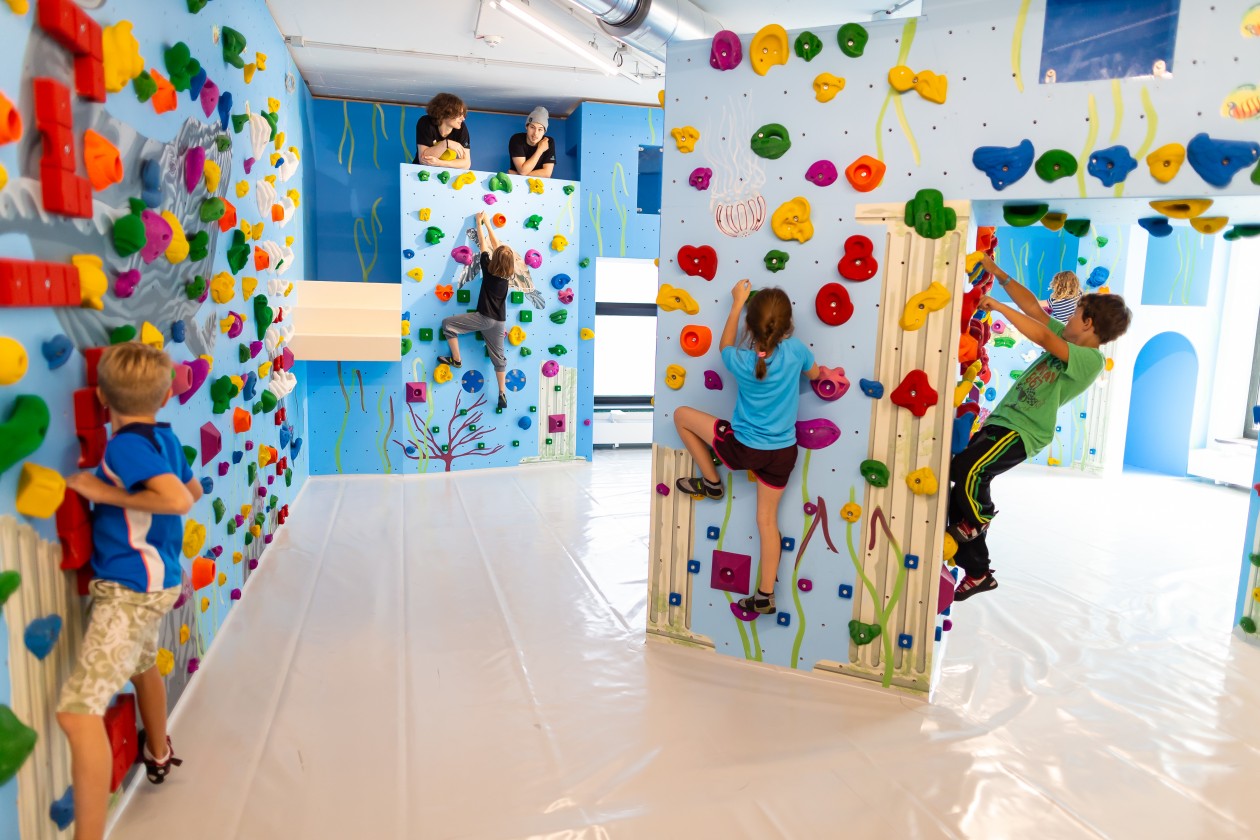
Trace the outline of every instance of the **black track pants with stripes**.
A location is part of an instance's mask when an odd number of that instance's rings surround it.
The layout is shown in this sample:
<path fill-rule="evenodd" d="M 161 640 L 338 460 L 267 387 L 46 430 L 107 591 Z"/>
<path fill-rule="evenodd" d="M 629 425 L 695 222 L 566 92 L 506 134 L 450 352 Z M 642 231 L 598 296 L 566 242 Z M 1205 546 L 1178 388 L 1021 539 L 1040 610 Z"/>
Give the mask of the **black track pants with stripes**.
<path fill-rule="evenodd" d="M 984 426 L 975 434 L 965 449 L 954 457 L 951 463 L 950 477 L 952 485 L 949 501 L 949 521 L 951 525 L 964 521 L 981 532 L 975 539 L 960 544 L 954 562 L 971 577 L 980 578 L 989 571 L 989 556 L 984 529 L 997 513 L 990 494 L 990 484 L 993 478 L 1015 467 L 1026 459 L 1025 447 L 1018 433 L 998 426 Z"/>

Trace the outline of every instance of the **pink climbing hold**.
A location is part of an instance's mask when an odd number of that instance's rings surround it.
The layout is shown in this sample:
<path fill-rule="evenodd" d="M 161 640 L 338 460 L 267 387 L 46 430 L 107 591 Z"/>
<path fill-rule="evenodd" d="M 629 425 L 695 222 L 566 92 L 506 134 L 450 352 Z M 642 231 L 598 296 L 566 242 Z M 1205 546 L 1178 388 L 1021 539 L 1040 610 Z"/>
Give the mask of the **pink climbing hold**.
<path fill-rule="evenodd" d="M 712 169 L 705 167 L 698 167 L 692 171 L 689 177 L 689 185 L 698 190 L 703 191 L 709 188 L 713 173 Z"/>
<path fill-rule="evenodd" d="M 806 172 L 806 179 L 820 187 L 825 187 L 832 184 L 838 179 L 839 175 L 837 168 L 830 160 L 819 160 L 812 164 Z"/>
<path fill-rule="evenodd" d="M 150 264 L 167 250 L 173 235 L 172 226 L 160 215 L 150 210 L 146 210 L 141 214 L 146 233 L 147 241 L 141 252 L 141 257 L 146 264 Z"/>
<path fill-rule="evenodd" d="M 255 161 L 256 160 L 252 157 L 245 159 L 243 163 L 244 171 L 247 175 L 251 173 Z"/>
<path fill-rule="evenodd" d="M 531 268 L 535 269 L 540 267 L 542 263 L 542 258 L 539 252 L 533 249 L 529 249 L 524 256 L 524 262 Z"/>
<path fill-rule="evenodd" d="M 230 466 L 229 462 L 225 461 L 220 461 L 217 466 L 218 475 L 222 477 L 226 476 L 229 472 Z"/>
<path fill-rule="evenodd" d="M 559 364 L 554 360 L 548 360 L 541 366 L 541 371 L 544 376 L 550 378 L 555 377 L 559 371 Z"/>
<path fill-rule="evenodd" d="M 221 545 L 216 545 L 210 549 L 210 553 L 213 554 L 216 559 L 222 556 L 224 550 Z"/>
<path fill-rule="evenodd" d="M 200 427 L 201 463 L 203 467 L 222 450 L 221 434 L 212 422 L 206 422 Z"/>
<path fill-rule="evenodd" d="M 130 269 L 119 274 L 115 280 L 114 291 L 116 297 L 121 298 L 127 298 L 132 295 L 141 279 L 141 275 L 138 269 Z"/>
<path fill-rule="evenodd" d="M 951 606 L 954 601 L 955 595 L 955 581 L 948 568 L 943 563 L 940 568 L 940 572 L 938 596 L 938 614 L 942 613 Z"/>
<path fill-rule="evenodd" d="M 287 370 L 291 370 L 295 361 L 294 355 L 291 349 L 286 344 L 279 358 L 282 358 L 284 362 L 282 369 Z"/>
<path fill-rule="evenodd" d="M 251 358 L 255 358 L 263 348 L 263 341 L 252 341 L 249 346 L 249 350 Z"/>
<path fill-rule="evenodd" d="M 239 337 L 243 331 L 244 327 L 244 321 L 243 316 L 239 313 L 233 312 L 229 312 L 229 316 L 232 320 L 227 335 L 228 339 L 233 339 Z"/>
<path fill-rule="evenodd" d="M 742 60 L 742 45 L 738 34 L 729 30 L 721 30 L 713 36 L 710 58 L 710 64 L 715 70 L 726 71 L 736 68 Z"/>
<path fill-rule="evenodd" d="M 803 511 L 806 516 L 811 516 L 817 513 L 818 511 L 817 505 L 812 502 L 806 502 L 803 506 Z"/>
<path fill-rule="evenodd" d="M 488 205 L 494 205 L 497 201 L 497 197 L 492 193 L 487 193 L 483 195 L 483 199 L 484 203 Z"/>
<path fill-rule="evenodd" d="M 242 591 L 238 587 L 231 590 L 230 596 L 230 600 L 237 601 L 241 599 L 242 595 Z"/>
<path fill-rule="evenodd" d="M 187 666 L 187 671 L 190 675 L 196 673 L 199 667 L 199 659 L 194 657 L 189 659 Z"/>
<path fill-rule="evenodd" d="M 574 299 L 574 291 L 570 288 L 567 287 L 558 293 L 558 298 L 561 303 L 565 305 L 568 305 L 572 303 Z"/>
<path fill-rule="evenodd" d="M 473 261 L 472 249 L 468 246 L 459 246 L 451 250 L 451 257 L 457 262 L 463 265 L 471 265 Z"/>
<path fill-rule="evenodd" d="M 195 145 L 186 152 L 184 164 L 184 179 L 187 192 L 191 194 L 202 180 L 206 158 L 205 148 Z"/>
<path fill-rule="evenodd" d="M 206 117 L 211 117 L 217 109 L 221 94 L 218 85 L 212 80 L 207 80 L 203 86 L 199 96 L 200 102 L 204 113 Z"/>
<path fill-rule="evenodd" d="M 754 611 L 743 610 L 738 605 L 737 601 L 730 602 L 730 608 L 733 615 L 740 620 L 746 622 L 753 622 L 759 614 Z"/>
<path fill-rule="evenodd" d="M 182 406 L 197 392 L 207 379 L 210 369 L 209 363 L 204 358 L 197 358 L 181 364 L 190 368 L 190 384 L 188 389 L 179 395 L 179 401 Z"/>
<path fill-rule="evenodd" d="M 243 514 L 235 514 L 234 519 L 235 523 L 238 528 L 243 526 L 245 520 Z"/>
<path fill-rule="evenodd" d="M 250 560 L 248 565 L 251 571 L 256 570 L 259 564 L 259 560 L 255 558 Z"/>
<path fill-rule="evenodd" d="M 184 393 L 191 387 L 192 379 L 192 369 L 185 364 L 176 364 L 173 370 L 172 388 L 171 388 L 173 396 L 178 396 Z"/>
<path fill-rule="evenodd" d="M 812 388 L 821 399 L 831 401 L 838 399 L 844 395 L 850 389 L 850 382 L 845 375 L 843 368 L 831 368 L 824 366 L 819 366 L 819 377 L 811 383 Z"/>
<path fill-rule="evenodd" d="M 812 580 L 807 578 L 800 578 L 797 583 L 797 588 L 802 592 L 811 592 L 813 587 Z"/>

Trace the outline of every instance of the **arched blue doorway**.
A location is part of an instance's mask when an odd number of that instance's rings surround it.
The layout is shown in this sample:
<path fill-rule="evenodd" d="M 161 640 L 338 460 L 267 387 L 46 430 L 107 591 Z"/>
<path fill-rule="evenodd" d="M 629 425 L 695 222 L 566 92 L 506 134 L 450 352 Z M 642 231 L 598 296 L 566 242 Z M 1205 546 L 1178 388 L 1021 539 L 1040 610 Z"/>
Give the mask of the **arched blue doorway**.
<path fill-rule="evenodd" d="M 1124 461 L 1125 466 L 1178 476 L 1186 475 L 1198 368 L 1197 355 L 1191 342 L 1180 333 L 1166 332 L 1152 337 L 1139 353 L 1135 365 L 1128 420 Z"/>

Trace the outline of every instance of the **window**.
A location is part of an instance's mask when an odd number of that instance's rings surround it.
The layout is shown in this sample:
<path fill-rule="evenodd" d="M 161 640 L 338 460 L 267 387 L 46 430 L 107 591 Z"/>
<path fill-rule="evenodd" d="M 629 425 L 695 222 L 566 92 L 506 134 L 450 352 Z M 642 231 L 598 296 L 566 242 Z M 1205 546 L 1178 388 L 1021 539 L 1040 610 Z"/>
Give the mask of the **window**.
<path fill-rule="evenodd" d="M 658 269 L 652 260 L 612 258 L 596 258 L 596 297 L 594 385 L 595 410 L 593 440 L 594 446 L 650 445 L 652 437 L 652 397 L 654 390 Z"/>

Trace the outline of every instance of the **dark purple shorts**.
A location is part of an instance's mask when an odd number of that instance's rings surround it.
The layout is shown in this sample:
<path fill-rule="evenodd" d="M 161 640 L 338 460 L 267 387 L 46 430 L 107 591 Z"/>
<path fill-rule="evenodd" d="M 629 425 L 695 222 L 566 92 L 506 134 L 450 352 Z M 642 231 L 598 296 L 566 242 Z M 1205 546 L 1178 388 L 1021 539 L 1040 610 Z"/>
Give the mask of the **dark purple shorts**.
<path fill-rule="evenodd" d="M 798 447 L 794 444 L 788 447 L 771 450 L 756 449 L 743 444 L 734 436 L 729 420 L 715 420 L 712 444 L 714 451 L 725 466 L 732 470 L 750 470 L 761 481 L 768 486 L 777 489 L 783 489 L 787 484 L 797 459 Z"/>

